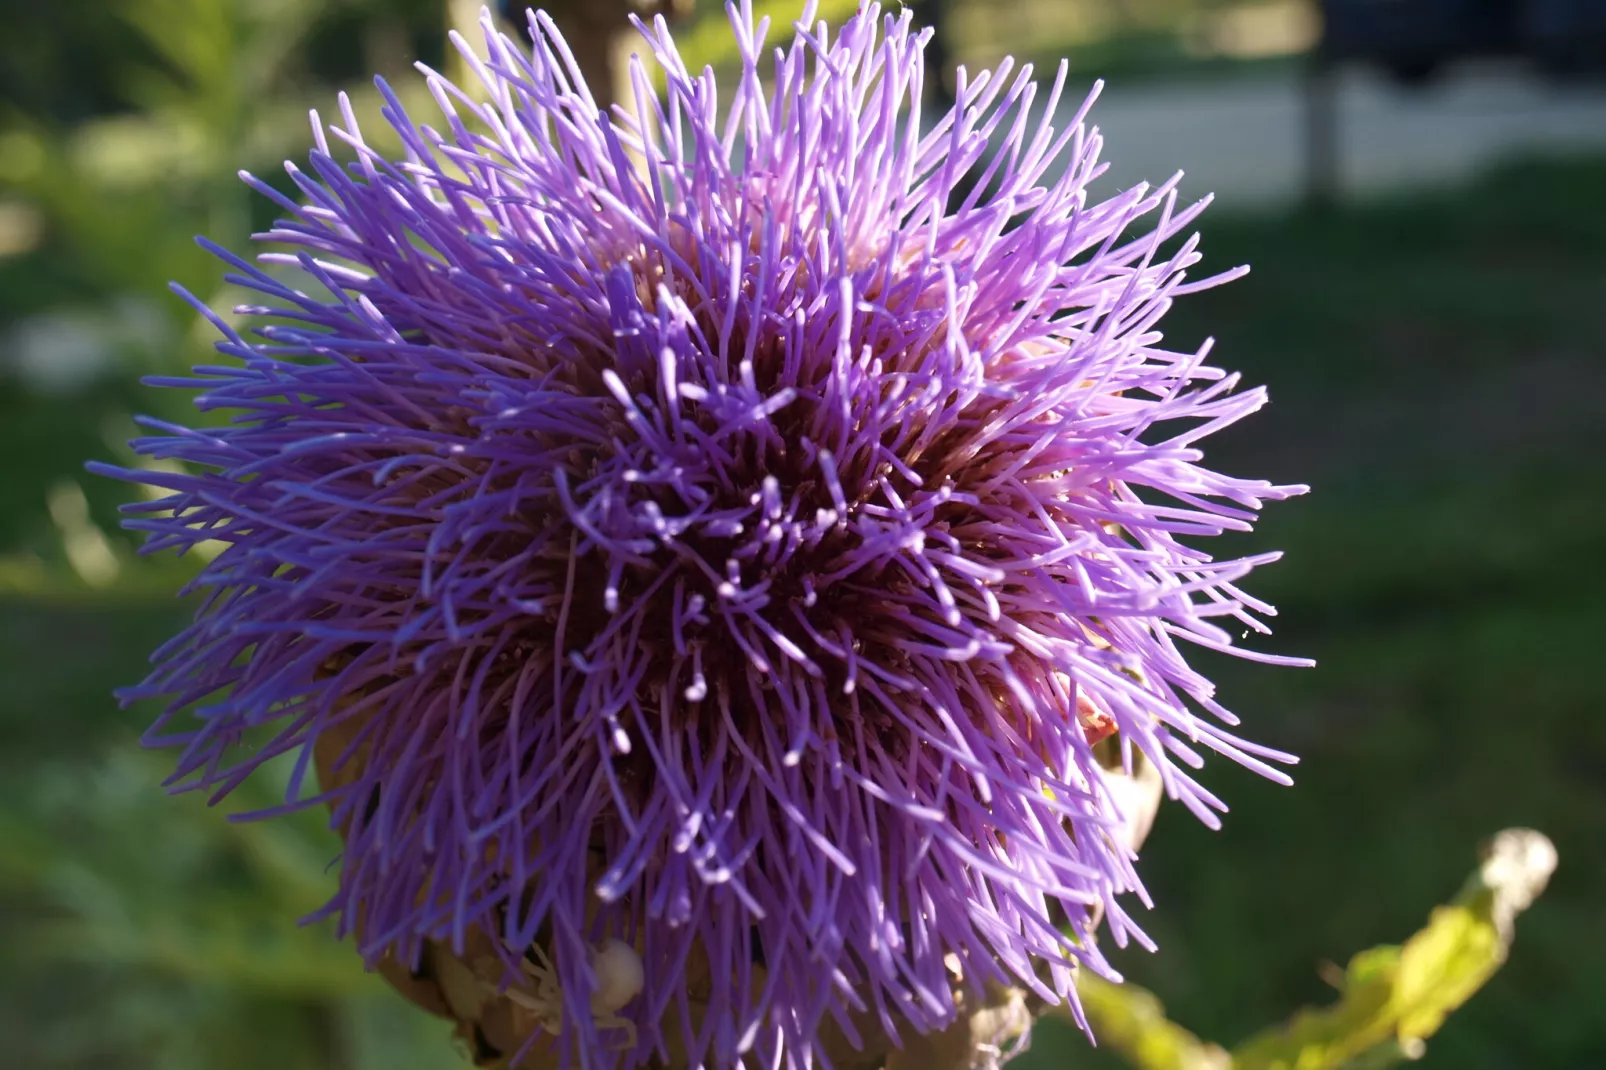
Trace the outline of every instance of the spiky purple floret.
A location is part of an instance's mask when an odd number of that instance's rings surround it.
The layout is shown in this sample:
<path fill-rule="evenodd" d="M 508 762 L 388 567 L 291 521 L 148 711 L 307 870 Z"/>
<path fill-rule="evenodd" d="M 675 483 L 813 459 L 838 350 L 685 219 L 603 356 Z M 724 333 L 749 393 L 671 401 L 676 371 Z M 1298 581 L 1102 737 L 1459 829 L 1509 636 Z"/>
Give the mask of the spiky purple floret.
<path fill-rule="evenodd" d="M 199 574 L 205 606 L 129 696 L 169 701 L 149 740 L 182 748 L 174 783 L 224 794 L 267 760 L 298 753 L 289 806 L 327 800 L 347 842 L 332 910 L 369 960 L 479 926 L 519 948 L 547 932 L 569 1009 L 586 1007 L 585 943 L 618 934 L 644 948 L 646 991 L 623 1012 L 641 1027 L 629 1064 L 646 1060 L 672 1021 L 695 1034 L 681 971 L 689 953 L 707 957 L 710 1010 L 691 1046 L 691 1064 L 734 1066 L 739 1050 L 806 1067 L 824 1017 L 929 1032 L 955 1016 L 944 955 L 957 954 L 972 985 L 998 979 L 1072 1002 L 1070 961 L 1109 971 L 1089 937 L 1090 909 L 1101 903 L 1117 942 L 1140 935 L 1115 897 L 1141 889 L 1079 707 L 1160 766 L 1169 792 L 1209 823 L 1221 804 L 1177 766 L 1198 764 L 1190 741 L 1266 773 L 1289 756 L 1242 741 L 1175 640 L 1230 650 L 1219 616 L 1264 631 L 1237 580 L 1273 555 L 1216 562 L 1177 539 L 1247 529 L 1259 504 L 1304 490 L 1210 472 L 1195 442 L 1264 403 L 1196 354 L 1165 351 L 1155 325 L 1174 297 L 1224 280 L 1185 281 L 1197 239 L 1164 250 L 1204 206 L 1176 210 L 1174 182 L 1086 203 L 1101 141 L 1079 112 L 1062 134 L 1049 127 L 1067 77 L 1062 65 L 1040 124 L 1027 124 L 1035 85 L 1008 64 L 959 85 L 957 108 L 921 132 L 921 35 L 871 5 L 839 30 L 801 28 L 760 84 L 763 26 L 734 11 L 745 69 L 723 112 L 710 73 L 688 73 L 662 23 L 644 33 L 669 89 L 632 71 L 644 121 L 600 115 L 552 23 L 537 17 L 533 55 L 488 30 L 483 105 L 426 70 L 445 129 L 417 125 L 380 83 L 407 159 L 392 163 L 366 146 L 343 99 L 342 166 L 318 126 L 299 205 L 248 177 L 288 213 L 263 239 L 292 249 L 259 260 L 301 270 L 306 291 L 220 249 L 234 282 L 263 294 L 254 341 L 215 317 L 230 364 L 160 385 L 200 389 L 199 407 L 236 414 L 224 427 L 195 430 L 153 422 L 140 454 L 189 464 L 188 474 L 106 468 L 171 494 L 128 508 L 152 551 L 216 540 L 226 546 Z M 352 783 L 299 800 L 314 740 L 340 728 Z M 563 1036 L 596 1044 L 588 1015 L 568 1014 Z"/>

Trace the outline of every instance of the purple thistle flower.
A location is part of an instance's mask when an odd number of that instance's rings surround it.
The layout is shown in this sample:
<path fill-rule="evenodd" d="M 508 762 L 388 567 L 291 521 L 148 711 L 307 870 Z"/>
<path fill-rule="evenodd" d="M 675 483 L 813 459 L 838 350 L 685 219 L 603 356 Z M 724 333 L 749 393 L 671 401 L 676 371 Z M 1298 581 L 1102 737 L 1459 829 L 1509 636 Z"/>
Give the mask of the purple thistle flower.
<path fill-rule="evenodd" d="M 589 1064 L 638 1064 L 674 1049 L 686 1065 L 810 1065 L 823 1029 L 934 1032 L 956 1018 L 948 958 L 972 988 L 1004 982 L 1074 1006 L 1073 963 L 1114 976 L 1091 937 L 1100 911 L 1117 943 L 1143 938 L 1117 896 L 1143 893 L 1094 744 L 1107 733 L 1159 766 L 1168 793 L 1213 826 L 1222 804 L 1183 770 L 1210 749 L 1280 781 L 1291 756 L 1244 741 L 1176 641 L 1232 651 L 1222 616 L 1262 632 L 1268 608 L 1234 585 L 1275 554 L 1218 562 L 1178 540 L 1248 529 L 1260 503 L 1304 491 L 1204 469 L 1197 441 L 1265 402 L 1195 353 L 1166 351 L 1156 324 L 1174 298 L 1240 274 L 1189 281 L 1197 237 L 1175 242 L 1205 205 L 1177 209 L 1175 181 L 1088 203 L 1101 140 L 1082 123 L 1092 99 L 1056 134 L 1064 64 L 1036 124 L 1029 68 L 961 77 L 955 110 L 921 124 L 921 34 L 870 4 L 832 36 L 806 13 L 789 47 L 769 54 L 747 7 L 730 15 L 745 63 L 729 103 L 718 106 L 712 73 L 689 73 L 662 23 L 642 29 L 668 90 L 632 69 L 640 110 L 601 114 L 550 19 L 533 16 L 534 52 L 488 31 L 483 104 L 426 70 L 442 126 L 419 125 L 380 82 L 406 160 L 388 161 L 365 144 L 348 104 L 294 179 L 304 204 L 245 177 L 285 211 L 260 262 L 300 270 L 298 285 L 212 246 L 262 301 L 251 339 L 213 315 L 229 364 L 158 381 L 233 419 L 199 431 L 149 420 L 139 453 L 189 465 L 185 474 L 96 466 L 171 493 L 127 508 L 149 551 L 225 543 L 195 581 L 204 605 L 127 698 L 167 700 L 147 742 L 182 749 L 172 783 L 223 796 L 268 760 L 295 756 L 288 808 L 327 803 L 347 846 L 330 906 L 369 963 L 489 933 L 512 983 L 526 947 L 549 953 L 564 1003 L 546 1042 Z M 638 951 L 645 987 L 616 1013 L 637 1031 L 625 1050 L 586 1011 L 593 950 L 611 938 Z M 301 787 L 318 747 L 333 776 L 311 797 Z M 336 163 L 329 133 L 356 162 Z"/>

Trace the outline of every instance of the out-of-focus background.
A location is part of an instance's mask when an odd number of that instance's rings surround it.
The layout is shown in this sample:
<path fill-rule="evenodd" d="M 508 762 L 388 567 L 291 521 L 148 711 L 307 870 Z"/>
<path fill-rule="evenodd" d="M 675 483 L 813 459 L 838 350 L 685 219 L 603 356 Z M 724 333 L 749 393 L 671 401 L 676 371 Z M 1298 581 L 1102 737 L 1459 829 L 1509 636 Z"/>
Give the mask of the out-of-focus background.
<path fill-rule="evenodd" d="M 1192 1030 L 1227 1044 L 1327 992 L 1323 965 L 1410 933 L 1459 884 L 1477 840 L 1500 827 L 1527 823 L 1552 835 L 1563 859 L 1548 896 L 1523 920 L 1509 966 L 1430 1044 L 1425 1066 L 1477 1070 L 1606 1066 L 1606 384 L 1606 0 L 1332 0 L 1325 14 L 1306 0 L 925 0 L 950 62 L 986 66 L 1008 51 L 1043 65 L 1068 56 L 1077 92 L 1099 75 L 1110 83 L 1094 114 L 1114 164 L 1102 192 L 1186 170 L 1183 193 L 1219 197 L 1202 224 L 1208 267 L 1254 264 L 1247 280 L 1182 302 L 1168 322 L 1180 344 L 1216 335 L 1219 361 L 1271 386 L 1273 406 L 1214 445 L 1220 466 L 1316 487 L 1311 497 L 1274 507 L 1247 545 L 1289 552 L 1252 585 L 1284 611 L 1275 649 L 1319 658 L 1311 671 L 1276 670 L 1203 657 L 1256 737 L 1305 756 L 1291 791 L 1219 762 L 1206 781 L 1235 806 L 1220 834 L 1167 809 L 1144 855 L 1161 955 L 1123 954 L 1118 961 Z M 119 711 L 109 691 L 140 678 L 145 655 L 188 617 L 173 593 L 192 565 L 137 558 L 114 513 L 126 489 L 84 476 L 86 457 L 123 459 L 136 411 L 188 419 L 186 402 L 138 387 L 137 376 L 207 360 L 210 331 L 165 288 L 176 279 L 221 309 L 233 303 L 215 264 L 190 241 L 197 231 L 238 250 L 274 213 L 233 177 L 239 167 L 270 177 L 307 147 L 306 111 L 351 88 L 359 114 L 376 114 L 369 74 L 386 73 L 416 100 L 410 62 L 444 63 L 447 23 L 473 23 L 461 0 L 7 0 L 0 24 L 0 1045 L 10 1067 L 180 1070 L 420 1070 L 457 1065 L 444 1027 L 388 992 L 321 928 L 290 925 L 330 890 L 336 845 L 319 820 L 233 825 L 197 798 L 165 799 L 157 786 L 170 760 L 135 745 L 152 710 Z M 1066 1030 L 1047 1024 L 1022 1068 L 1111 1065 Z M 690 59 L 730 60 L 717 4 L 701 0 L 684 28 Z M 764 3 L 785 22 L 801 5 Z M 232 809 L 274 794 L 262 783 Z"/>

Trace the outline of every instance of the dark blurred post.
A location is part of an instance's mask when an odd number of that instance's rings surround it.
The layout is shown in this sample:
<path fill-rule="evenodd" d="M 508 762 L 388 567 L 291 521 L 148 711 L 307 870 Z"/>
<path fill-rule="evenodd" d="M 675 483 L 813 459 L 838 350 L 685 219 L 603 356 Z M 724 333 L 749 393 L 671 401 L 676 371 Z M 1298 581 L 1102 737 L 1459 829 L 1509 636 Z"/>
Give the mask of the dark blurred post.
<path fill-rule="evenodd" d="M 529 35 L 526 7 L 545 8 L 560 29 L 593 95 L 600 106 L 630 102 L 631 92 L 628 75 L 628 58 L 631 44 L 639 39 L 627 20 L 633 12 L 648 20 L 660 14 L 673 21 L 691 14 L 695 0 L 498 0 L 499 13 L 528 41 Z M 477 11 L 481 0 L 452 0 L 454 5 L 461 3 Z"/>
<path fill-rule="evenodd" d="M 1324 36 L 1304 62 L 1305 199 L 1309 208 L 1331 207 L 1338 199 L 1340 178 L 1337 65 L 1326 40 Z"/>
<path fill-rule="evenodd" d="M 951 0 L 910 0 L 908 6 L 913 13 L 914 23 L 919 27 L 930 27 L 934 32 L 924 51 L 925 102 L 938 114 L 945 112 L 953 106 L 954 98 L 951 90 L 950 55 L 947 45 L 946 15 Z"/>

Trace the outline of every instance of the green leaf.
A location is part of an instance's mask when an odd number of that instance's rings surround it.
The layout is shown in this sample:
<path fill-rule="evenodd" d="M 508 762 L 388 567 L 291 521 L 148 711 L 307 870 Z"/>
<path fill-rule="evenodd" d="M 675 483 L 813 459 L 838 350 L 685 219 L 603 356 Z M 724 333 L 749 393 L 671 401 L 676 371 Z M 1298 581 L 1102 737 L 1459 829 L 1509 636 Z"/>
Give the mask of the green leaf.
<path fill-rule="evenodd" d="M 1134 985 L 1114 984 L 1083 970 L 1078 978 L 1077 989 L 1085 1012 L 1101 1045 L 1111 1048 L 1140 1070 L 1228 1070 L 1231 1064 L 1228 1054 L 1218 1046 L 1207 1043 L 1165 1017 L 1163 1005 L 1153 994 Z"/>
<path fill-rule="evenodd" d="M 1536 831 L 1517 829 L 1499 833 L 1485 846 L 1481 865 L 1451 904 L 1434 909 L 1426 926 L 1403 944 L 1379 946 L 1354 955 L 1339 979 L 1340 998 L 1329 1007 L 1300 1010 L 1290 1021 L 1256 1034 L 1230 1054 L 1167 1019 L 1157 997 L 1135 985 L 1113 984 L 1083 970 L 1077 985 L 1085 1013 L 1098 1039 L 1139 1070 L 1378 1070 L 1421 1057 L 1425 1041 L 1493 975 L 1508 955 L 1516 915 L 1530 905 L 1544 887 L 1557 861 L 1553 844 Z"/>
<path fill-rule="evenodd" d="M 1262 1032 L 1242 1044 L 1233 1054 L 1233 1070 L 1350 1070 L 1389 1065 L 1419 1057 L 1428 1038 L 1493 975 L 1506 958 L 1512 937 L 1514 917 L 1541 892 L 1556 862 L 1555 849 L 1543 835 L 1529 830 L 1508 830 L 1495 837 L 1485 849 L 1483 863 L 1454 901 L 1433 911 L 1426 926 L 1400 947 L 1378 947 L 1354 956 L 1345 971 L 1339 1001 L 1326 1008 L 1301 1010 L 1289 1023 Z"/>

